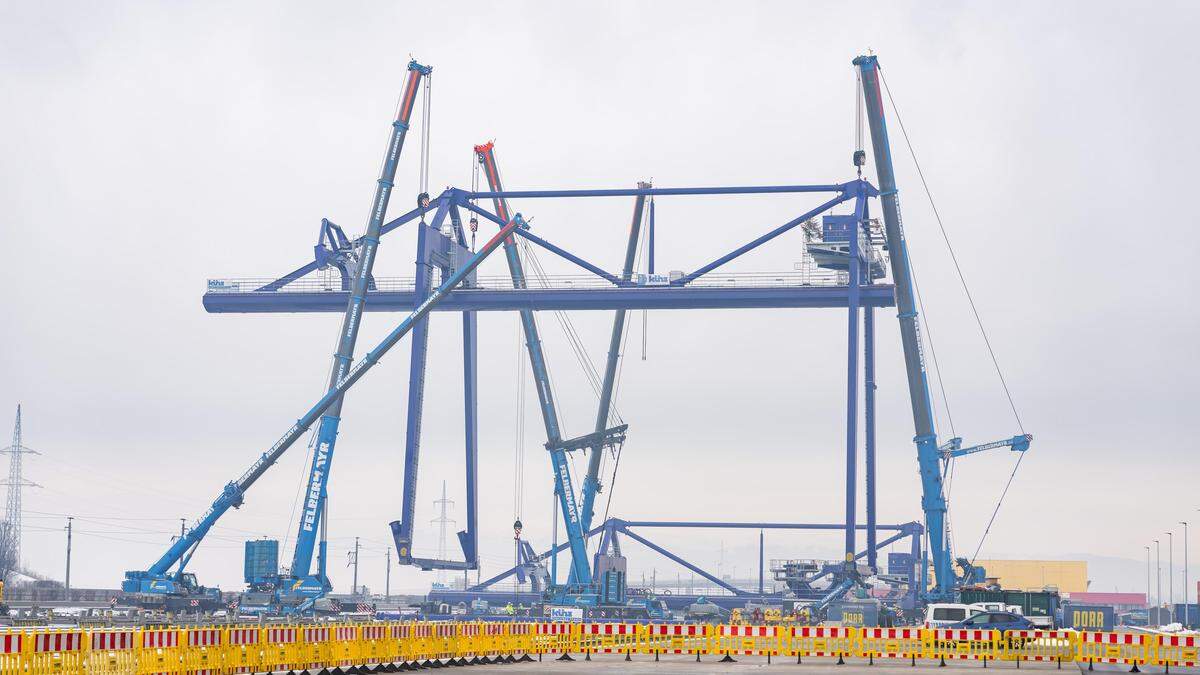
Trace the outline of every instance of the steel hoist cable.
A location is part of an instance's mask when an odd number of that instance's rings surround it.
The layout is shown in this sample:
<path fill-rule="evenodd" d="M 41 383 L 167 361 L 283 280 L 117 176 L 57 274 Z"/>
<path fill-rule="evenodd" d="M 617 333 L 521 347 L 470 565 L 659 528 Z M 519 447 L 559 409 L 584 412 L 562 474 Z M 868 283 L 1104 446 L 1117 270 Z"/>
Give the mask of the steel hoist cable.
<path fill-rule="evenodd" d="M 880 67 L 880 79 L 915 167 L 949 253 L 959 280 L 1004 392 L 1018 427 L 1022 434 L 1026 434 L 1022 421 L 999 363 L 956 255 L 930 189 L 887 82 Z M 971 559 L 973 565 L 987 538 L 1024 458 L 1027 452 L 1020 452 L 1016 461 Z"/>

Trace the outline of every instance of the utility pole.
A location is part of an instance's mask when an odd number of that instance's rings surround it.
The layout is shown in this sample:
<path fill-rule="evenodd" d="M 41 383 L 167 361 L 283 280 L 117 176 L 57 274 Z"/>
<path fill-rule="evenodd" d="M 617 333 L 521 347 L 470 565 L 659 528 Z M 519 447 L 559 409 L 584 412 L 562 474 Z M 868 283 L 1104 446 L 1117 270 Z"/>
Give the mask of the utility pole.
<path fill-rule="evenodd" d="M 1184 562 L 1183 573 L 1184 627 L 1187 628 L 1190 624 L 1190 604 L 1188 596 L 1188 524 L 1186 521 L 1179 521 L 1184 530 Z"/>
<path fill-rule="evenodd" d="M 66 563 L 65 580 L 66 600 L 70 601 L 71 577 L 71 561 L 72 539 L 72 533 L 73 517 L 68 516 L 68 522 L 66 528 L 67 535 L 66 546 Z"/>
<path fill-rule="evenodd" d="M 1174 608 L 1173 585 L 1173 532 L 1167 532 L 1169 539 L 1169 570 L 1168 577 L 1169 581 L 1168 592 L 1168 600 L 1167 604 L 1170 623 L 1174 623 Z"/>
<path fill-rule="evenodd" d="M 1146 571 L 1147 575 L 1146 592 L 1146 605 L 1148 609 L 1151 605 L 1151 593 L 1152 589 L 1151 584 L 1151 565 L 1150 546 L 1144 546 L 1146 553 Z"/>
<path fill-rule="evenodd" d="M 1156 609 L 1155 616 L 1157 621 L 1161 626 L 1161 622 L 1158 618 L 1161 607 L 1161 547 L 1160 540 L 1154 540 L 1156 547 L 1156 594 L 1155 592 L 1156 601 L 1155 605 Z"/>
<path fill-rule="evenodd" d="M 390 552 L 391 548 L 385 548 L 386 571 L 385 580 L 385 600 L 390 601 Z"/>
<path fill-rule="evenodd" d="M 434 505 L 440 508 L 440 513 L 439 517 L 430 521 L 433 524 L 438 525 L 439 529 L 439 536 L 438 559 L 444 561 L 447 557 L 447 526 L 456 522 L 452 519 L 448 518 L 448 507 L 453 506 L 454 501 L 447 499 L 446 484 L 443 480 L 442 493 L 441 499 L 435 500 Z M 439 569 L 437 573 L 437 579 L 438 583 L 445 583 L 445 570 Z"/>
<path fill-rule="evenodd" d="M 355 543 L 353 551 L 349 553 L 352 556 L 351 563 L 353 567 L 352 595 L 358 595 L 358 585 L 359 553 L 360 548 L 359 537 L 355 536 Z"/>

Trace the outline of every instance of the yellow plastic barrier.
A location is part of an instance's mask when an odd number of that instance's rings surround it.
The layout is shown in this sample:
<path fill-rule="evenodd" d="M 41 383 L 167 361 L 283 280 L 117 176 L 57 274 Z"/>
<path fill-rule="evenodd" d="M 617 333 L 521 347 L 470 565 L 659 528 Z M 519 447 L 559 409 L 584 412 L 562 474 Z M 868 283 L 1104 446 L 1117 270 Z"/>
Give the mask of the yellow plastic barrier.
<path fill-rule="evenodd" d="M 780 655 L 783 641 L 785 635 L 790 646 L 791 630 L 783 627 L 760 625 L 723 625 L 717 627 L 714 644 L 710 649 L 713 653 L 728 655 Z"/>
<path fill-rule="evenodd" d="M 389 636 L 390 626 L 381 624 L 379 625 L 365 625 L 360 628 L 360 641 L 359 652 L 363 664 L 375 664 L 394 661 L 394 653 Z"/>
<path fill-rule="evenodd" d="M 924 658 L 929 649 L 924 630 L 919 628 L 860 628 L 857 656 L 875 658 L 892 658 L 909 659 Z"/>
<path fill-rule="evenodd" d="M 536 624 L 536 630 L 534 638 L 534 652 L 541 654 L 554 654 L 569 653 L 573 651 L 580 651 L 577 638 L 578 625 L 564 622 L 545 622 Z"/>
<path fill-rule="evenodd" d="M 166 629 L 144 629 L 140 631 L 141 635 L 137 657 L 138 673 L 155 674 L 172 674 L 184 672 L 183 654 L 184 650 L 181 644 L 179 630 L 172 628 Z"/>
<path fill-rule="evenodd" d="M 1148 635 L 1143 634 L 1121 633 L 1081 632 L 1079 636 L 1079 642 L 1076 660 L 1086 663 L 1107 663 L 1146 664 L 1150 660 Z"/>
<path fill-rule="evenodd" d="M 13 673 L 24 672 L 25 656 L 23 652 L 23 647 L 27 641 L 24 635 L 18 632 L 14 633 L 10 632 L 0 636 L 0 673 Z"/>
<path fill-rule="evenodd" d="M 293 627 L 267 627 L 262 630 L 263 634 L 260 667 L 264 670 L 288 670 L 298 663 L 300 655 L 298 648 L 298 629 Z"/>
<path fill-rule="evenodd" d="M 1003 643 L 1003 659 L 1010 660 L 1047 661 L 1052 662 L 1074 661 L 1078 646 L 1078 634 L 1074 631 L 1017 630 L 1019 631 L 1005 631 Z"/>
<path fill-rule="evenodd" d="M 1154 660 L 1157 665 L 1183 667 L 1193 667 L 1200 666 L 1200 655 L 1197 650 L 1200 646 L 1200 639 L 1194 636 L 1158 635 L 1156 639 Z"/>
<path fill-rule="evenodd" d="M 197 675 L 215 675 L 222 672 L 225 666 L 223 631 L 218 628 L 194 628 L 186 630 L 186 642 L 187 648 L 183 652 L 183 661 L 186 672 Z"/>
<path fill-rule="evenodd" d="M 590 623 L 583 624 L 582 631 L 581 650 L 587 653 L 625 653 L 634 649 L 637 645 L 638 624 L 614 623 Z"/>
<path fill-rule="evenodd" d="M 928 653 L 930 657 L 945 660 L 957 659 L 962 660 L 998 660 L 1002 652 L 1002 636 L 1001 631 L 976 629 L 933 629 L 929 644 L 930 648 Z"/>
<path fill-rule="evenodd" d="M 710 626 L 693 624 L 652 624 L 645 627 L 643 639 L 639 641 L 639 649 L 634 650 L 638 653 L 661 654 L 694 654 L 707 652 Z"/>
<path fill-rule="evenodd" d="M 225 662 L 231 673 L 253 673 L 262 670 L 270 670 L 269 666 L 264 666 L 262 646 L 262 630 L 258 628 L 248 628 L 237 627 L 227 629 L 226 651 Z"/>
<path fill-rule="evenodd" d="M 507 625 L 502 650 L 508 653 L 517 654 L 526 654 L 534 652 L 534 624 L 523 622 L 521 623 L 511 623 Z"/>
<path fill-rule="evenodd" d="M 789 656 L 839 657 L 856 655 L 857 630 L 852 627 L 799 626 L 791 628 L 790 647 L 785 654 Z"/>
<path fill-rule="evenodd" d="M 32 645 L 32 653 L 27 653 L 30 673 L 74 673 L 81 672 L 83 664 L 84 634 L 80 631 L 41 630 L 24 636 Z"/>
<path fill-rule="evenodd" d="M 783 656 L 840 658 L 961 659 L 1067 662 L 1189 668 L 1200 666 L 1200 638 L 1191 636 L 1061 631 L 998 631 L 950 629 L 819 627 L 800 626 L 597 623 L 424 622 L 332 624 L 295 626 L 116 629 L 53 629 L 0 631 L 0 675 L 112 674 L 219 675 L 284 670 L 325 669 L 405 661 L 553 653 L 664 654 Z"/>
<path fill-rule="evenodd" d="M 299 628 L 301 634 L 296 649 L 299 668 L 320 668 L 327 664 L 332 663 L 333 657 L 330 641 L 331 637 L 331 627 L 324 627 L 305 626 Z"/>
<path fill-rule="evenodd" d="M 89 631 L 88 643 L 90 648 L 86 656 L 88 673 L 99 675 L 123 675 L 137 671 L 137 658 L 135 651 L 137 636 L 134 630 L 97 630 Z M 10 672 L 7 668 L 0 666 L 0 672 Z"/>

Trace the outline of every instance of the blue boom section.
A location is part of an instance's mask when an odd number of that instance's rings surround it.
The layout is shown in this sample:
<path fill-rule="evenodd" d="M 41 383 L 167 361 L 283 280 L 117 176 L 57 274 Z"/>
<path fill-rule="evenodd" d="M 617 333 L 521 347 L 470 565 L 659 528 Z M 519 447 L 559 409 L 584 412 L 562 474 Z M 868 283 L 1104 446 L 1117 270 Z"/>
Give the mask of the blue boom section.
<path fill-rule="evenodd" d="M 359 380 L 454 288 L 459 284 L 518 227 L 526 227 L 519 213 L 490 240 L 459 270 L 440 286 L 357 364 L 347 370 L 345 376 L 312 407 L 236 481 L 229 483 L 192 530 L 182 537 L 146 572 L 127 572 L 123 590 L 130 592 L 152 592 L 172 585 L 164 576 L 166 570 L 198 544 L 216 522 L 229 508 L 239 506 L 243 503 L 244 492 L 334 404 L 350 388 Z"/>
<path fill-rule="evenodd" d="M 333 391 L 345 377 L 350 367 L 374 259 L 392 188 L 397 164 L 408 128 L 421 77 L 429 74 L 430 68 L 411 61 L 408 67 L 408 80 L 397 112 L 372 206 L 371 213 L 341 331 L 329 391 Z M 229 483 L 193 528 L 181 537 L 145 572 L 126 572 L 126 590 L 136 592 L 177 592 L 168 584 L 163 584 L 167 570 L 179 562 L 175 578 L 181 578 L 191 554 L 218 519 L 231 507 L 238 507 L 243 503 L 244 493 L 295 440 L 286 435 L 236 481 Z M 311 483 L 300 525 L 292 570 L 294 576 L 308 576 L 326 488 L 340 413 L 341 395 L 322 408 L 325 412 L 318 435 L 318 443 L 310 473 Z"/>
<path fill-rule="evenodd" d="M 328 389 L 336 388 L 351 365 L 374 262 L 400 156 L 407 133 L 422 77 L 430 74 L 430 69 L 413 61 L 408 66 L 409 76 L 397 110 L 387 150 L 375 192 L 349 299 L 343 319 Z M 327 488 L 340 420 L 342 399 L 338 398 L 329 408 L 321 419 L 309 474 L 309 484 L 298 528 L 291 572 L 294 577 L 303 578 L 309 576 L 314 549 L 327 495 Z M 329 588 L 327 579 L 318 579 L 319 585 Z"/>
<path fill-rule="evenodd" d="M 532 311 L 522 309 L 520 316 L 547 437 L 546 446 L 551 455 L 556 491 L 559 499 L 572 556 L 570 578 L 573 583 L 590 586 L 591 574 L 586 549 L 585 531 L 580 520 L 566 452 L 562 446 L 562 436 L 541 341 Z M 494 193 L 503 192 L 492 142 L 475 147 L 477 158 L 483 168 L 490 190 Z M 504 243 L 504 250 L 514 288 L 521 289 L 528 285 L 514 237 L 507 237 Z M 508 205 L 502 194 L 492 197 L 496 214 L 502 220 L 508 220 Z"/>
<path fill-rule="evenodd" d="M 594 433 L 601 438 L 608 427 L 615 383 L 626 316 L 626 309 L 618 309 L 615 313 L 599 400 L 599 404 Z M 582 483 L 581 521 L 583 531 L 589 531 L 594 516 L 595 500 L 602 487 L 599 481 L 599 471 L 604 449 L 602 443 L 592 447 L 587 472 Z M 646 202 L 645 195 L 637 195 L 635 203 L 620 280 L 627 282 L 631 280 L 635 262 L 643 213 Z M 650 183 L 639 183 L 639 188 L 650 188 Z"/>
<path fill-rule="evenodd" d="M 929 600 L 938 600 L 953 596 L 955 581 L 945 522 L 946 504 L 939 462 L 940 458 L 929 392 L 928 376 L 922 353 L 910 263 L 900 215 L 896 181 L 884 115 L 877 58 L 873 56 L 861 56 L 852 61 L 860 73 L 869 129 L 871 136 L 887 242 L 891 257 L 899 324 L 914 424 L 919 468 L 922 482 L 922 506 L 925 516 L 934 573 L 935 586 L 926 594 Z"/>

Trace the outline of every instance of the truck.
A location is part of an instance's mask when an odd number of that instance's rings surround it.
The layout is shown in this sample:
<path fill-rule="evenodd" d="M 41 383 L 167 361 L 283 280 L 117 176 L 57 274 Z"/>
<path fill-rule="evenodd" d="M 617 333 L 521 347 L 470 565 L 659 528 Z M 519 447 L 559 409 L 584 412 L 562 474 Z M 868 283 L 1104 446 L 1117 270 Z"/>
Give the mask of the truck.
<path fill-rule="evenodd" d="M 1056 616 L 1060 613 L 1061 600 L 1057 591 L 996 590 L 980 588 L 965 588 L 960 591 L 961 602 L 965 604 L 988 603 L 1003 603 L 1004 607 L 1017 606 L 1022 614 L 1041 629 L 1052 629 L 1056 627 Z"/>

